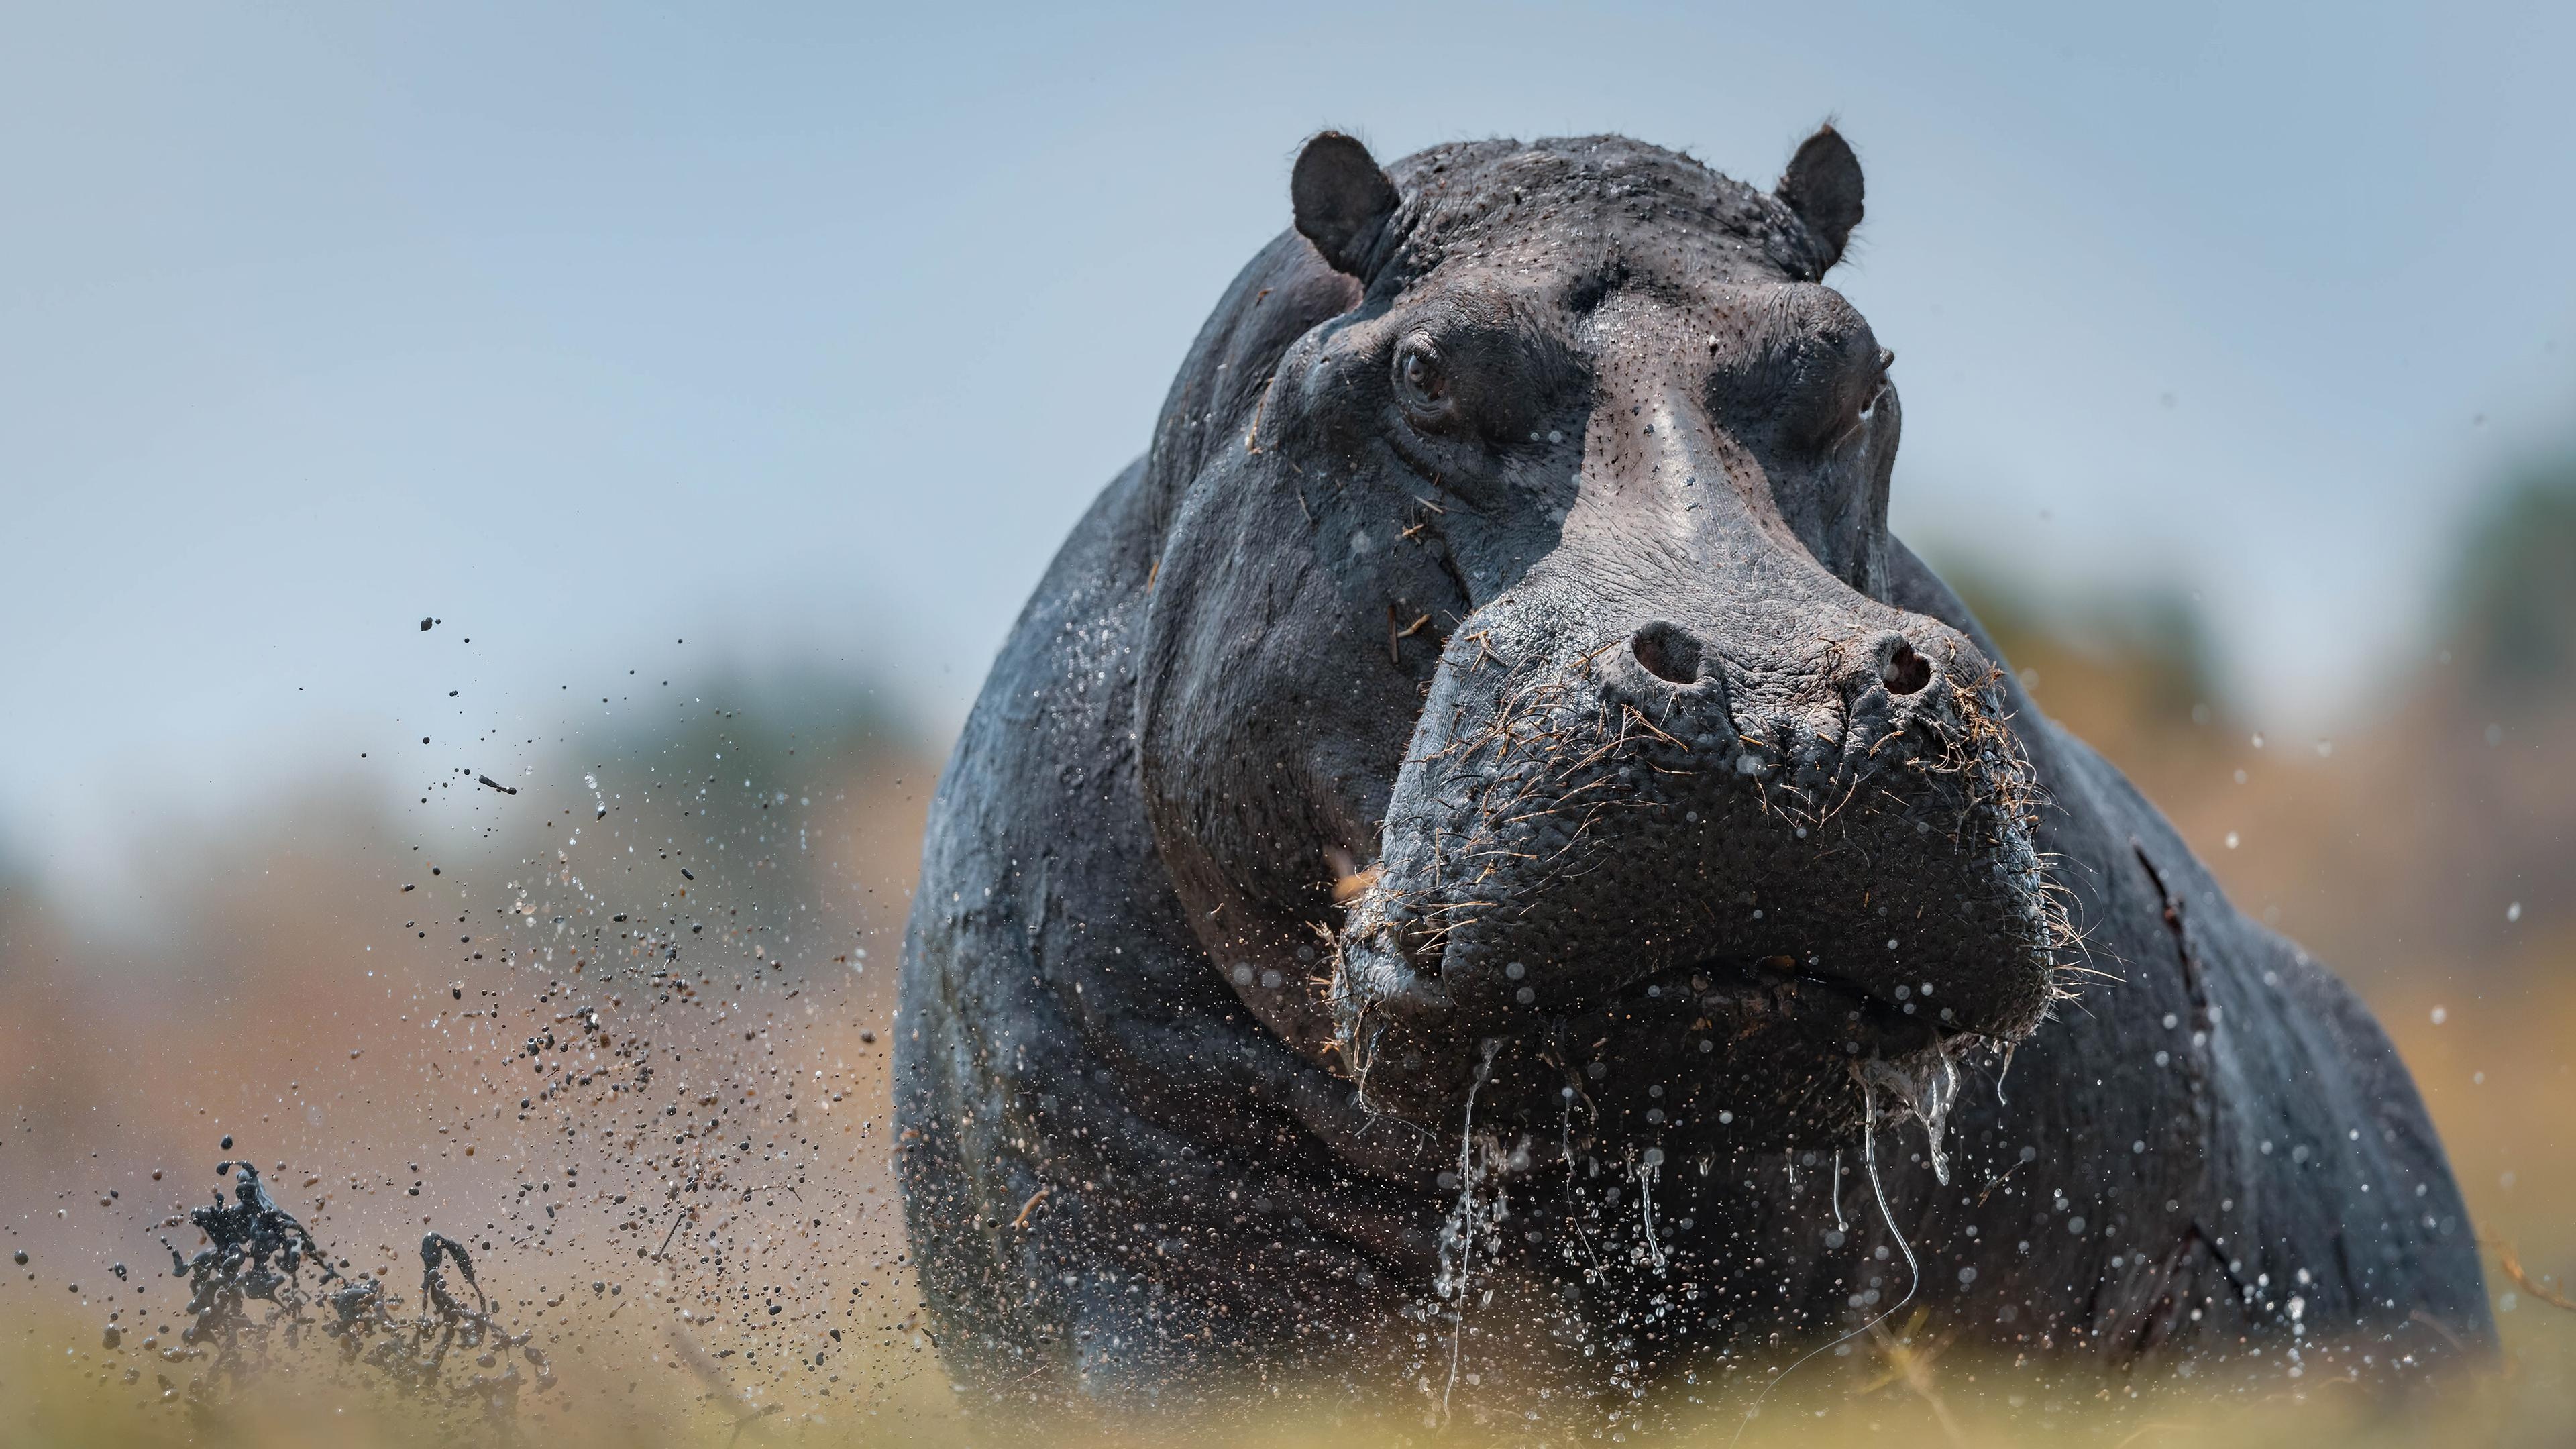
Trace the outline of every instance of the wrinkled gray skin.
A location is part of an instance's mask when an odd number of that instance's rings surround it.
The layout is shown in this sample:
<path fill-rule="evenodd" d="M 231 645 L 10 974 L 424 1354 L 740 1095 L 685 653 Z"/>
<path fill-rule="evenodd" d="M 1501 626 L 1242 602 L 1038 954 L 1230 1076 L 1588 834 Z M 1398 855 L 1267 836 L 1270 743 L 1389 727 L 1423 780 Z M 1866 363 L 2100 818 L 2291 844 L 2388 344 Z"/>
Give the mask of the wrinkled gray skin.
<path fill-rule="evenodd" d="M 1539 1386 L 1575 1398 L 1831 1339 L 1906 1293 L 1952 1331 L 2063 1357 L 2385 1369 L 2492 1344 L 2471 1228 L 2415 1089 L 2375 1022 L 2317 962 L 2238 913 L 2160 815 L 2111 767 L 2032 709 L 1965 608 L 1885 527 L 1899 416 L 1887 351 L 1824 276 L 1862 213 L 1858 163 L 1827 129 L 1768 195 L 1625 138 L 1446 145 L 1382 171 L 1353 140 L 1318 136 L 1291 179 L 1297 226 L 1256 257 L 1219 304 L 1177 377 L 1149 453 L 1110 484 L 1058 557 L 1005 648 L 940 785 L 907 943 L 897 1033 L 901 1171 L 921 1278 L 945 1361 L 970 1389 L 1104 1402 L 1222 1402 L 1266 1378 L 1510 1405 Z M 1930 1135 L 1957 1084 L 1942 1185 Z"/>

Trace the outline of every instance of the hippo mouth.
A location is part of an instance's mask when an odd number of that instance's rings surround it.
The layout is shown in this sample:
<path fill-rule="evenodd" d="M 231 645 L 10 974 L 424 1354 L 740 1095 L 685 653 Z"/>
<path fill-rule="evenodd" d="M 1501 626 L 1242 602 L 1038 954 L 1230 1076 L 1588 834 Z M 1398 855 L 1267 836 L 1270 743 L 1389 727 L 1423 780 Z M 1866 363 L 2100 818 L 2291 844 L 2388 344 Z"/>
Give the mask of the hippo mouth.
<path fill-rule="evenodd" d="M 2025 812 L 1996 807 L 2018 797 L 1946 776 L 1800 828 L 1789 828 L 1759 794 L 1699 790 L 1682 802 L 1634 810 L 1600 856 L 1631 871 L 1626 890 L 1603 891 L 1588 874 L 1441 876 L 1427 889 L 1420 872 L 1383 871 L 1349 906 L 1332 977 L 1341 1059 L 1367 1108 L 1441 1131 L 1474 1091 L 1479 1123 L 1557 1112 L 1571 1090 L 1602 1126 L 1693 1149 L 1848 1144 L 1873 1116 L 1872 1083 L 1891 1090 L 1878 1104 L 1925 1112 L 1935 1089 L 1955 1086 L 1952 1058 L 1974 1045 L 2007 1049 L 2035 1031 L 2057 994 L 2057 950 L 2067 935 Z M 1997 755 L 1996 770 L 2022 769 L 2018 756 Z M 1537 850 L 1493 851 L 1515 861 Z"/>
<path fill-rule="evenodd" d="M 1917 988 L 1906 984 L 1884 994 L 1858 981 L 1799 964 L 1792 956 L 1772 956 L 1745 960 L 1710 959 L 1645 974 L 1612 993 L 1612 1008 L 1634 1013 L 1668 1001 L 1681 1001 L 1714 1023 L 1718 1015 L 1746 1026 L 1779 1023 L 1840 1040 L 1841 1054 L 1855 1060 L 1901 1057 L 1964 1039 L 1990 1038 L 1995 1034 L 1978 1025 L 1960 1022 L 1952 1007 L 1930 1012 L 1931 995 L 1916 999 Z"/>
<path fill-rule="evenodd" d="M 1597 993 L 1558 1003 L 1519 1001 L 1506 1013 L 1459 1000 L 1435 977 L 1347 948 L 1337 976 L 1346 991 L 1364 979 L 1377 985 L 1357 1007 L 1345 1057 L 1368 1106 L 1427 1124 L 1457 1095 L 1433 1043 L 1522 1051 L 1567 1073 L 1584 1065 L 1579 1059 L 1668 1062 L 1673 1071 L 1695 1079 L 1739 1074 L 1758 1062 L 1801 1070 L 1823 1084 L 1838 1083 L 1860 1064 L 1946 1057 L 1976 1044 L 2009 1048 L 2037 1025 L 2027 1011 L 2014 1018 L 1946 1003 L 1932 979 L 1887 984 L 1838 973 L 1828 964 L 1783 954 L 1721 955 L 1640 971 Z"/>
<path fill-rule="evenodd" d="M 1455 1130 L 1457 1106 L 1474 1092 L 1476 1122 L 1495 1131 L 1576 1131 L 1596 1140 L 1644 1142 L 1687 1153 L 1848 1145 L 1873 1124 L 1911 1113 L 1936 1129 L 1959 1080 L 1954 1063 L 1979 1048 L 2007 1051 L 2037 1026 L 2034 1015 L 2005 1018 L 1943 1004 L 1937 983 L 1870 983 L 1788 956 L 1728 954 L 1642 972 L 1587 999 L 1500 1016 L 1455 1000 L 1417 976 L 1419 989 L 1377 996 L 1362 1009 L 1345 1058 L 1367 1107 L 1436 1130 Z"/>

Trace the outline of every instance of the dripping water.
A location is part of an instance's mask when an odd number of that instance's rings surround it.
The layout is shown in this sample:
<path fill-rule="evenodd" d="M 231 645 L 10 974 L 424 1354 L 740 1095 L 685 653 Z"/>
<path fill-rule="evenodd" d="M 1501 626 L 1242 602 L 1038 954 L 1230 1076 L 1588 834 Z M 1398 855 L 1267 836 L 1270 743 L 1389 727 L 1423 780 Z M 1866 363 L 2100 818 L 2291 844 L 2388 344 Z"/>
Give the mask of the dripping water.
<path fill-rule="evenodd" d="M 1561 1130 L 1562 1159 L 1566 1172 L 1565 1183 L 1566 1211 L 1592 1270 L 1593 1279 L 1597 1281 L 1603 1272 L 1598 1256 L 1594 1250 L 1583 1222 L 1583 1212 L 1577 1187 L 1576 1160 L 1571 1148 L 1571 1117 L 1578 1090 L 1570 1084 L 1560 1089 L 1564 1108 Z"/>
<path fill-rule="evenodd" d="M 1875 1105 L 1871 1089 L 1864 1082 L 1864 1166 L 1885 1225 L 1908 1265 L 1909 1285 L 1905 1295 L 1863 1327 L 1863 1331 L 1883 1321 L 1907 1305 L 1919 1287 L 1920 1279 L 1919 1265 L 1907 1241 L 1895 1224 L 1875 1159 L 1874 1144 Z"/>
<path fill-rule="evenodd" d="M 1936 1043 L 1931 1052 L 1894 1061 L 1873 1057 L 1854 1069 L 1865 1088 L 1885 1087 L 1901 1108 L 1922 1123 L 1926 1132 L 1928 1159 L 1938 1183 L 1949 1184 L 1949 1165 L 1945 1147 L 1946 1125 L 1959 1091 L 1959 1075 L 1947 1043 Z"/>
<path fill-rule="evenodd" d="M 1910 1284 L 1903 1296 L 1845 1334 L 1806 1353 L 1770 1381 L 1747 1408 L 1729 1445 L 1733 1449 L 1768 1394 L 1808 1361 L 1830 1350 L 1836 1349 L 1879 1326 L 1908 1305 L 1920 1286 L 1919 1263 L 1894 1220 L 1875 1159 L 1876 1095 L 1868 1075 L 1856 1068 L 1854 1074 L 1862 1091 L 1864 1111 L 1864 1168 L 1886 1227 L 1908 1267 Z"/>
<path fill-rule="evenodd" d="M 1666 1266 L 1667 1260 L 1654 1235 L 1651 1189 L 1665 1158 L 1661 1148 L 1651 1147 L 1645 1150 L 1634 1176 L 1639 1189 L 1644 1240 L 1647 1248 L 1651 1267 L 1660 1273 Z"/>
<path fill-rule="evenodd" d="M 1473 1083 L 1466 1097 L 1459 1164 L 1460 1196 L 1443 1241 L 1443 1262 L 1437 1285 L 1440 1295 L 1452 1301 L 1452 1356 L 1442 1395 L 1442 1416 L 1445 1422 L 1460 1369 L 1464 1318 L 1470 1283 L 1475 1232 L 1478 1225 L 1475 1197 L 1478 1169 L 1472 1120 L 1476 1095 L 1488 1079 L 1501 1039 L 1487 1038 Z M 1456 1254 L 1454 1269 L 1448 1259 L 1453 1244 Z"/>

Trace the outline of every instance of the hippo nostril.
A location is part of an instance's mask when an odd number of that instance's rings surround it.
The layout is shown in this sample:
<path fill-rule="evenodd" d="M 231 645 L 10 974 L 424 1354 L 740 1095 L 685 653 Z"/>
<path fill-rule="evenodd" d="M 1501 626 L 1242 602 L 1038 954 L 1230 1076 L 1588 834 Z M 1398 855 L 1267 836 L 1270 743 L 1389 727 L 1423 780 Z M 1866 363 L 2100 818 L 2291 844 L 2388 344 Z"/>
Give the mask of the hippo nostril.
<path fill-rule="evenodd" d="M 1881 672 L 1881 680 L 1893 694 L 1908 695 L 1921 691 L 1929 684 L 1932 672 L 1930 664 L 1910 644 L 1900 642 L 1892 652 Z"/>
<path fill-rule="evenodd" d="M 1686 631 L 1670 623 L 1658 620 L 1650 622 L 1637 630 L 1631 641 L 1632 652 L 1641 666 L 1657 677 L 1677 685 L 1689 686 L 1699 682 L 1702 662 L 1702 646 L 1699 640 Z"/>

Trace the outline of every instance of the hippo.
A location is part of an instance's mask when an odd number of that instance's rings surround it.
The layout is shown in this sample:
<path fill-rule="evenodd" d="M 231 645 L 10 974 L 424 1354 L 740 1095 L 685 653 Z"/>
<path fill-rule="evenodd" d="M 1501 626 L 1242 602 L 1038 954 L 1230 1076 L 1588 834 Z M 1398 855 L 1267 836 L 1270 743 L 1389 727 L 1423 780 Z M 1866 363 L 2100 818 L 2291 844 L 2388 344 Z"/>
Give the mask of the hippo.
<path fill-rule="evenodd" d="M 2118 771 L 2035 709 L 1978 620 L 1887 525 L 1900 418 L 1893 353 L 1826 277 L 1863 218 L 1862 170 L 1829 125 L 1764 193 L 1678 153 L 1617 136 L 1436 145 L 1385 168 L 1347 134 L 1313 136 L 1289 176 L 1293 223 L 1237 276 L 1188 351 L 1145 451 L 1089 507 L 1010 634 L 936 789 L 894 1016 L 897 1165 L 928 1327 L 966 1398 L 1168 1408 L 1280 1392 L 1625 1403 L 1671 1381 L 1742 1387 L 1904 1310 L 2025 1362 L 2386 1375 L 2487 1355 L 2495 1342 L 2472 1226 L 2415 1085 L 2370 1013 L 2318 960 L 2238 912 L 2175 831 Z"/>

